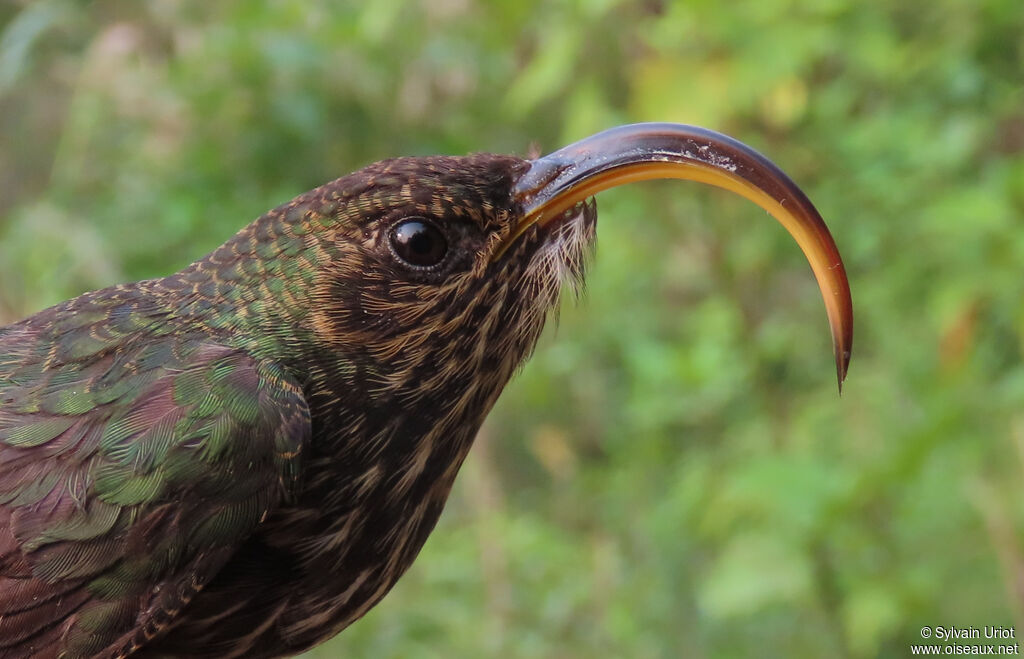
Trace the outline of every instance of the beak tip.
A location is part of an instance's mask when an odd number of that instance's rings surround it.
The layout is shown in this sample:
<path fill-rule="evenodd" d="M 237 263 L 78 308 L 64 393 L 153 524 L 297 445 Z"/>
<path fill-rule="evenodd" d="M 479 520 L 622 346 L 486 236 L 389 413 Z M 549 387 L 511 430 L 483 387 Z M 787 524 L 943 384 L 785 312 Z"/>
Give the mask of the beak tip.
<path fill-rule="evenodd" d="M 851 351 L 848 349 L 844 350 L 836 350 L 836 365 L 838 390 L 841 397 L 842 394 L 842 388 L 848 373 L 848 370 L 851 357 Z"/>

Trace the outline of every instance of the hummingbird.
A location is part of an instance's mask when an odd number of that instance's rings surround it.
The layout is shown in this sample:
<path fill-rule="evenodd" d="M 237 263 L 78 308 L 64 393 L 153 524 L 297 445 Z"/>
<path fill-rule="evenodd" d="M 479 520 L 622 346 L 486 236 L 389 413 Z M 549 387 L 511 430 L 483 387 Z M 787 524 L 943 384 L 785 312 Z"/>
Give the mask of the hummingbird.
<path fill-rule="evenodd" d="M 595 193 L 625 183 L 661 178 L 687 179 L 725 188 L 754 202 L 783 224 L 804 251 L 821 290 L 829 320 L 840 388 L 850 361 L 853 321 L 849 286 L 840 254 L 817 209 L 782 171 L 748 146 L 706 128 L 662 123 L 619 126 L 533 160 L 495 154 L 395 158 L 378 162 L 299 196 L 253 221 L 213 252 L 172 275 L 87 293 L 0 329 L 0 658 L 279 657 L 301 653 L 342 631 L 380 601 L 412 563 L 437 520 L 477 431 L 507 382 L 530 355 L 565 283 L 582 282 L 596 234 Z"/>

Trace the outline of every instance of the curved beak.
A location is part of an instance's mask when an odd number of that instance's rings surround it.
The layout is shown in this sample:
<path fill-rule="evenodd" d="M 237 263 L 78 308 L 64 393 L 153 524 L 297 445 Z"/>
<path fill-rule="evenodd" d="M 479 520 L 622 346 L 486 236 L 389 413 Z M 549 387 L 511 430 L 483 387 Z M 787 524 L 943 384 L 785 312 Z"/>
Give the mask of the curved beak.
<path fill-rule="evenodd" d="M 794 238 L 810 263 L 823 296 L 830 325 L 840 391 L 847 372 L 851 354 L 853 327 L 852 303 L 848 281 L 839 252 L 821 216 L 806 196 L 787 175 L 766 158 L 747 146 L 725 135 L 699 127 L 666 123 L 649 123 L 622 126 L 599 133 L 535 160 L 514 186 L 513 195 L 522 208 L 522 219 L 506 243 L 510 244 L 530 226 L 546 224 L 557 219 L 578 203 L 601 191 L 635 181 L 668 178 L 693 180 L 730 190 L 754 202 L 780 222 Z"/>

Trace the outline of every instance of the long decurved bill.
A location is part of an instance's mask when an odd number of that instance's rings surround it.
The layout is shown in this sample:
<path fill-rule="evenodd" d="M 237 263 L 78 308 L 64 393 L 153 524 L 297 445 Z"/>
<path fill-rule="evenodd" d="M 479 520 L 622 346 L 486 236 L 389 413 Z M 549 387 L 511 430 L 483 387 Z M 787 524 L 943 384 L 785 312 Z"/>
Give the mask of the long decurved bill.
<path fill-rule="evenodd" d="M 851 354 L 853 325 L 852 303 L 846 273 L 838 250 L 820 214 L 793 181 L 769 160 L 749 147 L 725 135 L 699 127 L 665 123 L 651 123 L 620 126 L 594 135 L 533 161 L 514 188 L 514 198 L 523 206 L 523 219 L 509 243 L 533 224 L 543 225 L 558 218 L 573 206 L 603 190 L 636 181 L 667 178 L 694 180 L 729 190 L 751 200 L 779 221 L 795 239 L 809 261 L 823 295 L 832 334 L 834 353 L 840 390 L 848 369 Z"/>

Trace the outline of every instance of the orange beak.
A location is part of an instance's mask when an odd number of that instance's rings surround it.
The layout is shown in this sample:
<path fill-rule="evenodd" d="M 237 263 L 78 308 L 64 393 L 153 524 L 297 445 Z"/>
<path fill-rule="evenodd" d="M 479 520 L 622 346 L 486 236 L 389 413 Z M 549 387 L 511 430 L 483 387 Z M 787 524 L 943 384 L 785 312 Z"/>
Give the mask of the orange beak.
<path fill-rule="evenodd" d="M 665 123 L 649 123 L 617 127 L 594 135 L 533 161 L 529 169 L 516 184 L 513 197 L 523 206 L 523 219 L 506 244 L 510 244 L 530 226 L 550 223 L 578 203 L 604 190 L 636 181 L 667 178 L 693 180 L 730 190 L 752 201 L 778 220 L 792 235 L 809 261 L 823 296 L 830 325 L 840 391 L 847 372 L 851 354 L 853 327 L 852 303 L 848 281 L 839 252 L 821 216 L 803 192 L 773 163 L 749 147 L 720 133 L 698 127 Z"/>

